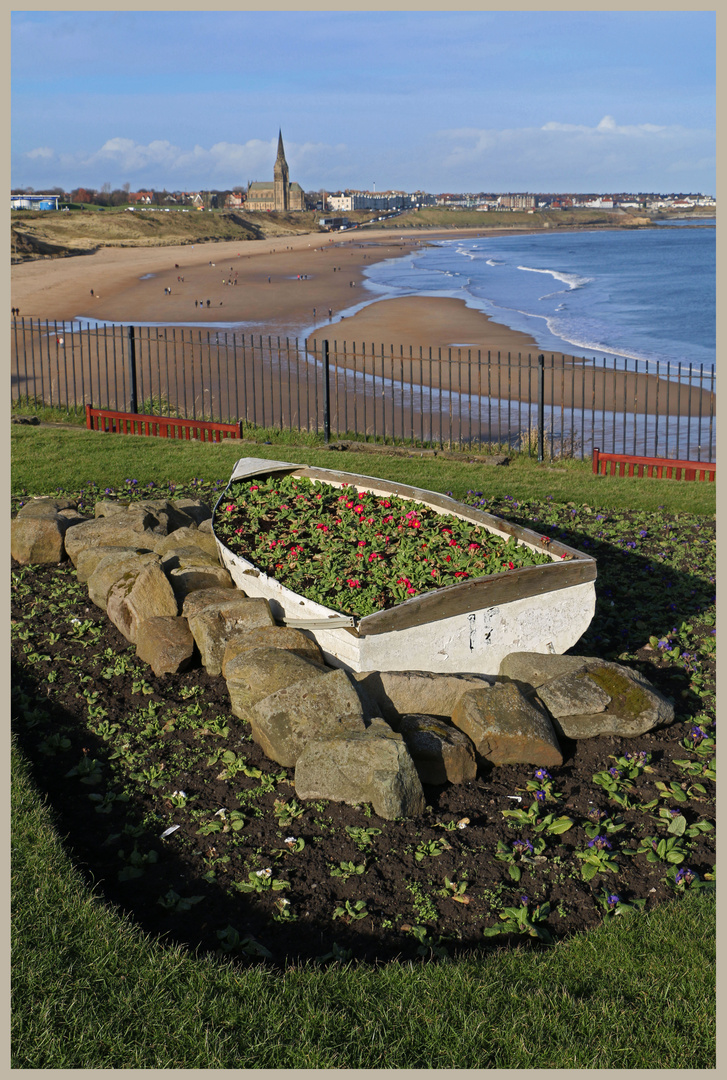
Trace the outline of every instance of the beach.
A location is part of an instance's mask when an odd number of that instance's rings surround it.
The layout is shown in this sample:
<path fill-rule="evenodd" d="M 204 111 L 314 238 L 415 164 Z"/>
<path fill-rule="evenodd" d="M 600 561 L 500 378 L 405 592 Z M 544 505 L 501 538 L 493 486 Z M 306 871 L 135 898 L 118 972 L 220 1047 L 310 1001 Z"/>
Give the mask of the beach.
<path fill-rule="evenodd" d="M 358 230 L 342 234 L 313 233 L 260 240 L 146 248 L 104 248 L 93 254 L 23 263 L 12 268 L 12 303 L 23 319 L 64 322 L 73 319 L 167 327 L 234 328 L 247 335 L 296 340 L 329 340 L 338 365 L 372 371 L 371 360 L 360 352 L 384 349 L 388 355 L 434 357 L 434 364 L 420 365 L 416 383 L 458 389 L 487 384 L 499 398 L 505 388 L 511 400 L 534 400 L 538 345 L 533 337 L 498 323 L 456 298 L 411 296 L 379 299 L 363 283 L 366 268 L 381 260 L 398 259 L 434 240 L 483 235 L 484 230 L 407 232 Z M 638 393 L 632 377 L 624 373 L 596 374 L 581 391 L 571 374 L 583 361 L 549 355 L 545 392 L 547 404 L 633 410 L 636 399 L 653 413 L 660 379 L 640 374 Z M 513 368 L 530 367 L 528 377 L 513 377 Z M 487 364 L 486 383 L 482 383 L 482 362 Z M 354 314 L 342 318 L 342 312 L 359 307 Z M 705 396 L 702 408 L 706 416 L 710 402 Z"/>

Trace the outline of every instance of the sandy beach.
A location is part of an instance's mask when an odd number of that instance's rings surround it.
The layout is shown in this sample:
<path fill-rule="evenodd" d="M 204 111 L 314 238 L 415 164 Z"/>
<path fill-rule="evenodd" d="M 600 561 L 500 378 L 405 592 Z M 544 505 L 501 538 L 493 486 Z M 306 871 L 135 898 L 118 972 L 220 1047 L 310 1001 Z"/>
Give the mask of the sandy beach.
<path fill-rule="evenodd" d="M 328 339 L 337 351 L 363 345 L 405 355 L 441 355 L 446 361 L 450 347 L 456 354 L 457 365 L 431 377 L 423 367 L 418 381 L 452 387 L 474 385 L 462 369 L 471 363 L 500 367 L 492 386 L 505 386 L 512 400 L 533 400 L 533 379 L 511 380 L 512 366 L 537 364 L 538 347 L 534 338 L 497 323 L 457 299 L 414 296 L 376 300 L 363 283 L 365 268 L 383 259 L 398 258 L 436 239 L 483 235 L 483 230 L 441 231 L 418 230 L 416 234 L 360 230 L 343 234 L 307 234 L 263 240 L 146 248 L 103 248 L 94 254 L 23 263 L 12 268 L 12 303 L 24 318 L 58 321 L 74 319 L 162 326 L 236 327 L 248 334 L 294 339 Z M 631 375 L 596 373 L 587 404 L 600 408 L 629 409 L 637 393 Z M 570 374 L 582 362 L 547 357 L 552 372 L 546 379 L 546 400 L 557 406 L 584 402 Z M 656 377 L 640 375 L 638 399 L 643 404 L 645 384 L 650 384 L 646 400 L 656 403 Z M 344 319 L 341 313 L 363 303 L 365 307 Z M 359 363 L 354 355 L 343 360 L 347 367 Z M 709 400 L 705 397 L 702 410 L 709 411 Z"/>

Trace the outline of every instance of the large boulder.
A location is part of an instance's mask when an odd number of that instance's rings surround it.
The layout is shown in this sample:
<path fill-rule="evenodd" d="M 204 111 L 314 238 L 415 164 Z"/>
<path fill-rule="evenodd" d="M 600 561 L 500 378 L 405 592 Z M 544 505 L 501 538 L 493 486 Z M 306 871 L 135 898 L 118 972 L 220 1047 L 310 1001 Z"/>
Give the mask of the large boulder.
<path fill-rule="evenodd" d="M 229 665 L 239 656 L 248 651 L 263 648 L 271 648 L 289 651 L 325 667 L 325 663 L 321 649 L 315 641 L 305 635 L 301 630 L 285 626 L 264 626 L 255 628 L 232 638 L 227 643 L 222 665 L 222 675 L 227 678 Z"/>
<path fill-rule="evenodd" d="M 233 714 L 242 719 L 249 719 L 256 704 L 263 699 L 292 684 L 300 685 L 308 679 L 320 677 L 328 669 L 315 660 L 303 657 L 292 651 L 268 646 L 260 646 L 241 652 L 228 658 L 226 650 L 223 672 L 226 681 Z"/>
<path fill-rule="evenodd" d="M 368 717 L 353 681 L 343 669 L 336 669 L 285 687 L 259 701 L 252 709 L 249 717 L 252 736 L 268 757 L 286 767 L 294 766 L 306 744 L 312 739 L 326 739 L 353 730 L 364 731 Z"/>
<path fill-rule="evenodd" d="M 219 564 L 219 558 L 217 544 L 214 536 L 201 530 L 194 525 L 177 529 L 160 542 L 157 549 L 160 555 L 165 556 L 170 551 L 181 548 L 194 547 L 199 548 L 209 555 L 214 557 Z"/>
<path fill-rule="evenodd" d="M 182 606 L 182 615 L 189 619 L 208 607 L 212 607 L 228 602 L 232 599 L 240 599 L 245 598 L 246 594 L 237 588 L 231 592 L 228 585 L 216 585 L 215 586 L 193 591 L 185 596 Z"/>
<path fill-rule="evenodd" d="M 635 737 L 657 726 L 671 723 L 674 718 L 674 706 L 643 675 L 623 665 L 593 657 L 574 656 L 560 657 L 526 653 L 516 653 L 503 658 L 500 674 L 535 688 L 532 697 L 542 703 L 551 715 L 555 729 L 562 736 L 573 739 L 589 738 L 600 735 Z"/>
<path fill-rule="evenodd" d="M 452 724 L 429 715 L 413 714 L 403 717 L 398 726 L 422 783 L 440 785 L 445 783 L 462 784 L 475 779 L 477 768 L 474 747 L 470 739 Z"/>
<path fill-rule="evenodd" d="M 65 537 L 75 522 L 59 512 L 51 512 L 42 516 L 17 516 L 11 523 L 11 557 L 23 565 L 36 564 L 58 564 L 66 557 Z"/>
<path fill-rule="evenodd" d="M 17 510 L 17 517 L 41 517 L 52 516 L 58 513 L 69 511 L 80 519 L 85 519 L 85 516 L 80 514 L 74 501 L 59 497 L 40 496 L 31 499 Z"/>
<path fill-rule="evenodd" d="M 469 691 L 459 699 L 452 716 L 452 723 L 471 739 L 478 757 L 493 764 L 514 764 L 523 763 L 546 767 L 562 765 L 563 757 L 552 724 L 545 711 L 529 700 L 515 682 L 502 681 L 485 689 Z"/>
<path fill-rule="evenodd" d="M 186 619 L 180 616 L 154 616 L 142 622 L 137 632 L 136 654 L 141 660 L 149 665 L 157 676 L 179 673 L 189 669 L 194 653 L 195 644 Z"/>
<path fill-rule="evenodd" d="M 168 576 L 178 601 L 181 606 L 189 595 L 199 591 L 206 591 L 212 588 L 228 589 L 230 593 L 235 589 L 235 585 L 228 571 L 223 566 L 203 565 L 191 565 L 184 567 L 179 567 L 168 571 Z"/>
<path fill-rule="evenodd" d="M 414 817 L 424 812 L 425 802 L 420 780 L 402 736 L 392 731 L 380 718 L 364 730 L 355 730 L 307 742 L 298 758 L 295 769 L 295 790 L 299 800 L 322 799 L 342 802 L 352 805 L 370 803 L 378 816 L 388 820 L 405 817 Z"/>
<path fill-rule="evenodd" d="M 138 556 L 144 554 L 156 554 L 147 548 L 139 547 L 103 546 L 87 548 L 79 553 L 76 568 L 76 575 L 78 580 L 83 583 L 88 582 L 100 563 L 105 560 L 114 558 L 122 560 L 129 556 Z"/>
<path fill-rule="evenodd" d="M 193 615 L 188 615 L 190 629 L 198 646 L 204 667 L 210 675 L 220 675 L 226 646 L 230 638 L 255 627 L 275 624 L 268 601 L 262 598 L 250 598 L 242 596 L 204 608 Z"/>
<path fill-rule="evenodd" d="M 457 703 L 464 693 L 473 689 L 481 689 L 492 684 L 493 678 L 485 675 L 461 673 L 443 674 L 424 671 L 363 671 L 352 675 L 378 705 L 382 716 L 397 729 L 399 717 L 409 714 L 426 714 L 432 716 L 451 717 Z"/>
<path fill-rule="evenodd" d="M 192 519 L 195 524 L 201 526 L 205 523 L 211 526 L 212 511 L 209 505 L 204 500 L 188 498 L 171 499 L 172 504 L 178 511 L 182 512 Z"/>
<path fill-rule="evenodd" d="M 107 615 L 119 630 L 131 643 L 136 643 L 140 626 L 148 619 L 157 616 L 178 616 L 177 602 L 168 579 L 158 564 L 152 563 L 142 567 L 138 573 L 131 571 L 127 573 L 111 587 L 107 601 Z"/>
<path fill-rule="evenodd" d="M 101 610 L 106 610 L 109 594 L 113 586 L 128 574 L 137 575 L 143 567 L 152 564 L 159 565 L 159 557 L 154 552 L 138 553 L 129 550 L 127 554 L 121 555 L 114 553 L 100 559 L 97 563 L 87 582 L 89 597 Z M 103 552 L 103 548 L 96 550 Z"/>
<path fill-rule="evenodd" d="M 90 520 L 72 526 L 67 530 L 65 538 L 66 553 L 76 567 L 81 552 L 89 548 L 106 547 L 120 547 L 143 548 L 155 551 L 161 536 L 145 526 L 143 515 L 132 519 L 121 513 Z"/>

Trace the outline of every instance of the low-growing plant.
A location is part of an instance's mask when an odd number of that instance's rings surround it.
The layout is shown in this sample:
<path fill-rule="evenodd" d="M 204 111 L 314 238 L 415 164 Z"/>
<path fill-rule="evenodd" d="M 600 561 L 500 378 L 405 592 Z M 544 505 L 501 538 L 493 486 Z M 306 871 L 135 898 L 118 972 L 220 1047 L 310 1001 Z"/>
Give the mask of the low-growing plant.
<path fill-rule="evenodd" d="M 329 872 L 331 877 L 342 877 L 344 881 L 355 875 L 361 875 L 365 872 L 366 866 L 365 862 L 357 865 L 350 861 L 340 861 L 338 865 L 331 867 Z"/>
<path fill-rule="evenodd" d="M 444 851 L 451 846 L 444 841 L 421 841 L 417 846 L 414 852 L 414 857 L 416 861 L 420 862 L 426 858 L 432 858 L 440 856 Z"/>
<path fill-rule="evenodd" d="M 545 799 L 538 799 L 536 792 L 536 801 L 531 804 L 528 810 L 504 810 L 500 812 L 507 821 L 519 826 L 527 826 L 533 829 L 536 833 L 545 832 L 549 834 L 558 835 L 568 831 L 574 824 L 573 820 L 567 815 L 561 815 L 557 817 L 552 813 L 540 817 L 540 806 Z"/>
<path fill-rule="evenodd" d="M 346 826 L 346 832 L 356 845 L 359 850 L 364 851 L 368 850 L 373 844 L 373 838 L 381 833 L 381 829 L 371 827 L 367 828 L 352 826 Z"/>
<path fill-rule="evenodd" d="M 483 936 L 492 937 L 504 933 L 516 933 L 529 935 L 549 944 L 553 938 L 547 928 L 541 925 L 547 918 L 551 910 L 550 904 L 546 902 L 530 910 L 528 897 L 524 894 L 520 899 L 520 905 L 516 907 L 504 907 L 498 916 L 504 925 L 483 928 Z"/>
<path fill-rule="evenodd" d="M 282 891 L 283 889 L 290 888 L 290 883 L 285 881 L 272 878 L 272 868 L 266 868 L 255 871 L 248 872 L 248 882 L 235 882 L 235 887 L 242 892 L 249 892 L 262 893 L 268 891 Z"/>
<path fill-rule="evenodd" d="M 574 851 L 575 856 L 582 861 L 581 876 L 584 881 L 590 881 L 598 872 L 618 872 L 618 867 L 615 857 L 611 855 L 612 844 L 606 837 L 598 835 L 588 841 L 587 849 L 583 851 Z"/>
<path fill-rule="evenodd" d="M 685 860 L 687 853 L 682 846 L 678 836 L 666 837 L 655 837 L 647 836 L 642 838 L 635 854 L 646 854 L 648 863 L 666 862 L 680 864 Z"/>
<path fill-rule="evenodd" d="M 607 889 L 602 889 L 595 899 L 609 917 L 633 913 L 643 909 L 646 902 L 645 898 L 641 898 L 630 902 L 623 901 L 617 893 L 609 893 Z"/>
<path fill-rule="evenodd" d="M 543 858 L 542 853 L 545 848 L 545 840 L 539 836 L 534 843 L 526 839 L 517 839 L 509 844 L 499 840 L 495 856 L 496 860 L 508 863 L 508 872 L 511 879 L 516 882 L 520 880 L 522 872 L 520 864 L 535 865 L 537 859 Z"/>
<path fill-rule="evenodd" d="M 369 916 L 365 900 L 359 900 L 352 903 L 347 899 L 343 905 L 335 908 L 332 918 L 335 919 L 340 918 L 347 922 L 361 920 Z"/>

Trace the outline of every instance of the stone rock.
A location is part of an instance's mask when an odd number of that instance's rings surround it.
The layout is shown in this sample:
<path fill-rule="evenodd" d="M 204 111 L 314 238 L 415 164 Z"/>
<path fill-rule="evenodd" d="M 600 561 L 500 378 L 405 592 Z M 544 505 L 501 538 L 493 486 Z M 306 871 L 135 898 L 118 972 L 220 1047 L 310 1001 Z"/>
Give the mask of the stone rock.
<path fill-rule="evenodd" d="M 674 717 L 674 706 L 641 674 L 627 667 L 595 657 L 545 655 L 530 653 L 513 653 L 503 659 L 499 674 L 517 680 L 534 701 L 542 703 L 550 713 L 557 734 L 572 739 L 589 738 L 599 735 L 638 736 L 655 727 L 671 723 Z"/>
<path fill-rule="evenodd" d="M 259 646 L 228 658 L 226 649 L 223 671 L 231 701 L 231 711 L 238 717 L 249 720 L 255 705 L 264 698 L 292 684 L 300 685 L 308 679 L 319 677 L 329 670 L 313 660 L 301 656 L 291 651 L 268 646 Z"/>
<path fill-rule="evenodd" d="M 245 593 L 238 589 L 230 591 L 229 586 L 216 585 L 191 592 L 184 599 L 182 607 L 182 615 L 187 618 L 194 616 L 206 608 L 229 602 L 232 599 L 240 599 L 245 598 Z"/>
<path fill-rule="evenodd" d="M 227 677 L 228 665 L 240 655 L 252 649 L 271 648 L 286 650 L 325 667 L 322 651 L 316 642 L 306 636 L 301 630 L 289 627 L 277 626 L 262 626 L 228 640 L 222 664 L 222 676 Z"/>
<path fill-rule="evenodd" d="M 477 768 L 474 747 L 470 739 L 460 730 L 447 722 L 429 715 L 411 714 L 403 717 L 398 728 L 404 740 L 422 783 L 440 785 L 446 783 L 461 784 L 475 779 Z"/>
<path fill-rule="evenodd" d="M 153 554 L 148 548 L 132 547 L 121 547 L 106 546 L 87 548 L 80 552 L 76 567 L 76 575 L 78 580 L 83 583 L 87 583 L 101 561 L 113 557 L 120 560 L 132 555 Z"/>
<path fill-rule="evenodd" d="M 159 565 L 153 563 L 143 567 L 138 573 L 128 572 L 110 588 L 107 603 L 107 615 L 119 630 L 131 643 L 136 643 L 140 626 L 148 619 L 157 616 L 178 616 L 178 607 L 171 585 Z"/>
<path fill-rule="evenodd" d="M 189 527 L 196 523 L 195 519 L 176 503 L 165 499 L 141 500 L 130 504 L 127 513 L 131 515 L 136 514 L 151 514 L 155 519 L 157 523 L 152 530 L 166 536 L 183 527 Z"/>
<path fill-rule="evenodd" d="M 400 671 L 380 672 L 355 672 L 353 676 L 377 704 L 383 717 L 397 729 L 399 717 L 409 714 L 426 714 L 432 716 L 451 717 L 457 702 L 465 692 L 491 685 L 494 678 L 485 675 L 461 673 L 445 674 L 422 671 Z"/>
<path fill-rule="evenodd" d="M 177 534 L 172 532 L 159 546 L 163 548 L 162 561 L 162 568 L 168 573 L 173 569 L 208 566 L 221 567 L 216 551 L 212 553 L 205 551 L 200 547 L 188 544 L 172 547 L 168 546 Z"/>
<path fill-rule="evenodd" d="M 153 616 L 142 623 L 138 630 L 136 654 L 141 660 L 149 665 L 157 676 L 180 673 L 188 669 L 194 656 L 195 643 L 186 619 L 180 616 Z"/>
<path fill-rule="evenodd" d="M 206 591 L 212 588 L 226 589 L 231 593 L 235 589 L 235 585 L 228 571 L 223 566 L 190 566 L 171 570 L 168 574 L 169 579 L 179 603 L 183 604 L 187 596 L 199 591 Z"/>
<path fill-rule="evenodd" d="M 21 506 L 17 512 L 17 516 L 22 518 L 29 517 L 43 517 L 52 516 L 64 510 L 71 510 L 79 514 L 76 503 L 66 498 L 42 497 L 35 497 L 28 502 Z"/>
<path fill-rule="evenodd" d="M 212 511 L 209 505 L 204 500 L 188 498 L 180 498 L 171 500 L 175 509 L 183 513 L 193 520 L 196 525 L 200 526 L 207 521 L 211 527 Z"/>
<path fill-rule="evenodd" d="M 102 499 L 96 501 L 94 508 L 94 518 L 106 517 L 121 513 L 125 513 L 128 509 L 130 505 L 130 500 Z"/>
<path fill-rule="evenodd" d="M 370 802 L 377 816 L 389 820 L 420 815 L 424 810 L 425 802 L 420 780 L 402 736 L 381 725 L 372 724 L 370 728 L 307 742 L 298 758 L 295 769 L 295 787 L 297 798 L 305 800 L 322 798 L 354 805 Z"/>
<path fill-rule="evenodd" d="M 138 574 L 143 567 L 152 563 L 159 565 L 159 557 L 154 552 L 140 553 L 131 552 L 120 556 L 116 553 L 100 558 L 88 579 L 87 586 L 90 599 L 102 610 L 106 610 L 109 593 L 114 584 L 127 574 Z M 105 549 L 96 549 L 102 553 Z"/>
<path fill-rule="evenodd" d="M 268 757 L 286 767 L 294 766 L 306 744 L 312 739 L 326 739 L 352 730 L 365 731 L 367 718 L 354 682 L 343 669 L 336 669 L 305 680 L 285 687 L 259 701 L 253 708 L 249 717 L 252 736 Z"/>
<path fill-rule="evenodd" d="M 213 534 L 203 532 L 195 526 L 188 526 L 176 530 L 160 542 L 157 549 L 159 554 L 164 556 L 173 549 L 192 546 L 200 548 L 208 554 L 214 556 L 219 563 L 218 548 Z"/>
<path fill-rule="evenodd" d="M 563 736 L 574 739 L 591 738 L 598 735 L 614 735 L 622 737 L 636 737 L 655 727 L 671 723 L 674 719 L 674 706 L 639 673 L 612 662 L 598 661 L 588 664 L 583 672 L 566 675 L 540 686 L 536 694 L 552 715 L 555 728 Z"/>
<path fill-rule="evenodd" d="M 543 710 L 530 701 L 515 682 L 498 682 L 486 689 L 469 691 L 460 698 L 452 716 L 452 723 L 472 740 L 478 757 L 494 764 L 512 764 L 525 763 L 545 767 L 562 765 L 563 759 L 551 721 Z"/>
<path fill-rule="evenodd" d="M 511 653 L 504 657 L 500 664 L 499 675 L 524 683 L 535 688 L 546 682 L 562 675 L 584 670 L 585 664 L 591 661 L 597 662 L 597 658 L 589 658 L 569 655 L 547 654 L 523 651 Z"/>
<path fill-rule="evenodd" d="M 205 519 L 201 521 L 198 527 L 201 533 L 208 534 L 214 536 L 212 521 L 212 517 L 210 517 Z"/>
<path fill-rule="evenodd" d="M 222 661 L 227 643 L 230 638 L 255 627 L 274 624 L 268 601 L 262 598 L 250 598 L 242 596 L 205 608 L 193 615 L 187 615 L 191 631 L 198 646 L 204 667 L 210 675 L 221 675 Z"/>
<path fill-rule="evenodd" d="M 36 564 L 58 564 L 65 558 L 66 552 L 64 539 L 72 522 L 58 513 L 47 516 L 37 517 L 33 516 L 17 517 L 11 522 L 11 557 L 23 565 Z"/>
<path fill-rule="evenodd" d="M 67 554 L 76 567 L 80 552 L 92 547 L 120 547 L 143 548 L 154 551 L 160 538 L 158 534 L 144 527 L 142 517 L 131 518 L 126 514 L 115 514 L 110 516 L 86 521 L 68 528 L 64 539 Z"/>

